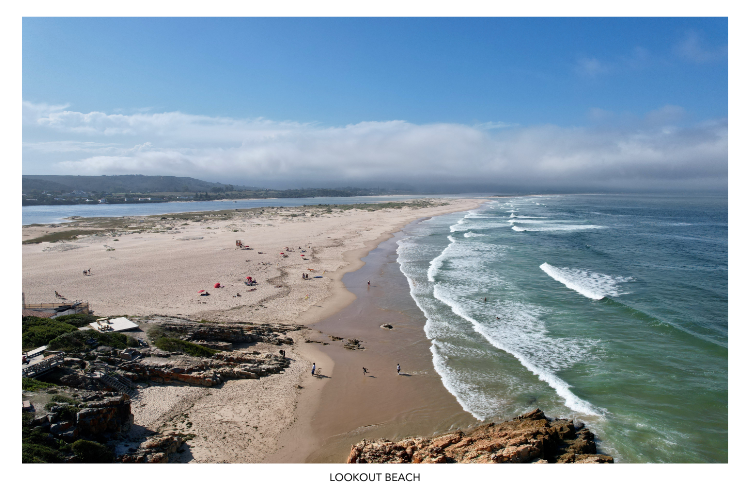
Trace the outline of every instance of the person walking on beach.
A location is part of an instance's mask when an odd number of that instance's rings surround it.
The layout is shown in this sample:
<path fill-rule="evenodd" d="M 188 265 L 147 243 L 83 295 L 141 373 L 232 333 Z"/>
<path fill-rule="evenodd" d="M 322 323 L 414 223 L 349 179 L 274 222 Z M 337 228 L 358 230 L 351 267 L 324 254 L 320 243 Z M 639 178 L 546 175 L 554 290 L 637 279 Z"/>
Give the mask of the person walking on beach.
<path fill-rule="evenodd" d="M 363 375 L 366 375 L 368 372 L 367 368 L 363 367 L 362 370 L 363 368 Z"/>
<path fill-rule="evenodd" d="M 400 377 L 400 373 L 401 367 L 400 369 L 400 364 L 397 364 L 397 373 Z"/>
<path fill-rule="evenodd" d="M 312 370 L 311 372 L 312 376 L 315 376 L 316 365 L 317 364 L 313 363 Z"/>
<path fill-rule="evenodd" d="M 368 279 L 367 285 L 368 283 L 368 288 L 370 286 L 370 282 Z"/>

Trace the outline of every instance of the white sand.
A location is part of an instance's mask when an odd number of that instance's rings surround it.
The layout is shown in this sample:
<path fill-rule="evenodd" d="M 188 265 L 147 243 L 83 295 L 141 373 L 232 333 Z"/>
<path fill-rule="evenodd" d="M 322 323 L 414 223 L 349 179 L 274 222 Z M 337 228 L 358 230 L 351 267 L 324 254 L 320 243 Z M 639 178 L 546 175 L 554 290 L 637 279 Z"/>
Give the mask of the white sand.
<path fill-rule="evenodd" d="M 87 237 L 68 243 L 23 245 L 23 289 L 27 303 L 55 302 L 55 290 L 69 299 L 87 300 L 96 315 L 174 315 L 213 320 L 239 320 L 260 322 L 311 323 L 336 312 L 355 298 L 339 281 L 345 272 L 359 268 L 363 256 L 389 235 L 415 219 L 476 208 L 481 200 L 451 200 L 447 206 L 369 212 L 357 210 L 294 218 L 282 215 L 301 211 L 289 208 L 267 217 L 184 224 L 178 221 L 164 223 L 163 232 L 121 235 L 117 237 Z M 135 424 L 134 437 L 148 430 L 197 434 L 179 458 L 182 462 L 258 462 L 281 448 L 280 434 L 299 418 L 300 410 L 307 412 L 318 403 L 314 396 L 325 382 L 309 376 L 311 344 L 299 346 L 307 332 L 294 332 L 295 347 L 285 349 L 293 364 L 283 373 L 256 380 L 233 380 L 218 388 L 179 386 L 154 386 L 142 389 L 132 405 Z M 24 238 L 45 233 L 47 227 L 24 228 Z M 249 275 L 259 282 L 254 292 L 241 281 Z M 236 250 L 234 240 L 241 240 L 255 250 Z M 253 350 L 279 351 L 277 346 L 252 346 Z M 302 280 L 302 272 L 324 276 L 319 279 Z M 198 290 L 209 290 L 210 296 L 200 297 Z M 84 276 L 81 271 L 91 268 L 92 276 Z M 288 258 L 280 257 L 288 246 Z M 213 289 L 217 281 L 226 287 Z M 317 351 L 316 360 L 326 357 Z"/>

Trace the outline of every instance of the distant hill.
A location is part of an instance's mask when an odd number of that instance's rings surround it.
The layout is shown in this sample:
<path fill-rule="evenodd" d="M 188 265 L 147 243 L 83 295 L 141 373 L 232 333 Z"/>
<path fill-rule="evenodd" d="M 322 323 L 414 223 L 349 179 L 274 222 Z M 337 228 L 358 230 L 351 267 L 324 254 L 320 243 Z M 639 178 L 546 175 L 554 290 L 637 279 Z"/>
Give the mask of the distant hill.
<path fill-rule="evenodd" d="M 122 193 L 127 192 L 141 193 L 160 192 L 211 192 L 213 188 L 219 187 L 224 188 L 226 184 L 214 183 L 188 177 L 129 175 L 95 176 L 48 175 L 30 175 L 22 177 L 22 186 L 23 192 L 40 191 L 56 191 L 71 192 L 75 190 L 90 192 Z M 255 188 L 244 186 L 233 186 L 233 190 L 247 190 Z"/>
<path fill-rule="evenodd" d="M 64 192 L 71 192 L 75 189 L 67 185 L 56 182 L 38 179 L 39 178 L 23 176 L 22 179 L 22 186 L 23 192 L 28 192 L 32 190 L 46 191 L 57 192 L 57 191 Z"/>

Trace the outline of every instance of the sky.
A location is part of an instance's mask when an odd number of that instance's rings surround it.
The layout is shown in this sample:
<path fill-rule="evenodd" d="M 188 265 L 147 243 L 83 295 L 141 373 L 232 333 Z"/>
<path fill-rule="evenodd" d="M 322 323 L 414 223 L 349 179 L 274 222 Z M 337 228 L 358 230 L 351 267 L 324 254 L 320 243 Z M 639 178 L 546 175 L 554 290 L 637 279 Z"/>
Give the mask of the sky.
<path fill-rule="evenodd" d="M 353 185 L 366 187 L 393 183 L 443 191 L 727 190 L 728 171 L 728 21 L 722 18 L 26 18 L 22 22 L 23 174 L 117 175 L 129 174 L 190 176 L 216 182 L 284 188 Z"/>

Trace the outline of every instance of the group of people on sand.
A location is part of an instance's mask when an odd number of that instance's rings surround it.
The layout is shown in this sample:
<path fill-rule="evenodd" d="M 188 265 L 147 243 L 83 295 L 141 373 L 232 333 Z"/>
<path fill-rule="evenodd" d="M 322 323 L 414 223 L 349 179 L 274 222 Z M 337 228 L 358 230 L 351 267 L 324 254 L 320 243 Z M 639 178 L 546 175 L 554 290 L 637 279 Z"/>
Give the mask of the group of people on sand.
<path fill-rule="evenodd" d="M 316 376 L 320 374 L 318 372 L 316 375 L 316 363 L 313 363 L 312 367 L 311 376 Z M 396 367 L 397 373 L 400 376 L 401 367 L 399 362 Z M 367 375 L 370 371 L 365 367 L 363 367 L 363 375 Z"/>
<path fill-rule="evenodd" d="M 305 279 L 309 279 L 309 274 L 307 273 L 302 273 L 302 278 Z"/>
<path fill-rule="evenodd" d="M 91 270 L 90 268 L 86 270 L 83 270 L 83 275 L 88 276 L 92 275 L 91 274 Z"/>

